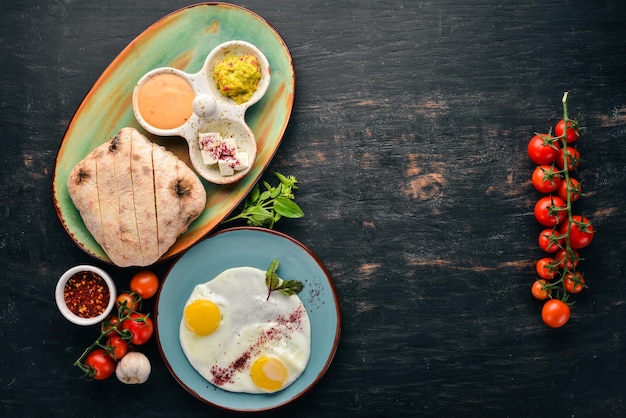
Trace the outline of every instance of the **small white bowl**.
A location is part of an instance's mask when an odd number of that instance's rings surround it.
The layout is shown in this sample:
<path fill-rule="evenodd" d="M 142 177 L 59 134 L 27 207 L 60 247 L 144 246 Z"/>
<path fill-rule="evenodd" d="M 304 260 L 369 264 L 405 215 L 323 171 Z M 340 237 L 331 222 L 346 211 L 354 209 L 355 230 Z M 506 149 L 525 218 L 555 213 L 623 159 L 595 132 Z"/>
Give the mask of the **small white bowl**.
<path fill-rule="evenodd" d="M 71 322 L 78 325 L 88 326 L 96 324 L 104 320 L 111 312 L 115 304 L 116 298 L 116 287 L 114 282 L 110 276 L 104 271 L 98 267 L 87 265 L 78 265 L 67 270 L 61 277 L 57 283 L 55 291 L 55 297 L 57 306 L 62 315 Z M 65 302 L 64 293 L 65 287 L 70 278 L 76 274 L 85 271 L 93 272 L 103 278 L 109 289 L 110 295 L 109 302 L 104 312 L 98 316 L 89 318 L 84 318 L 74 314 L 67 306 Z"/>

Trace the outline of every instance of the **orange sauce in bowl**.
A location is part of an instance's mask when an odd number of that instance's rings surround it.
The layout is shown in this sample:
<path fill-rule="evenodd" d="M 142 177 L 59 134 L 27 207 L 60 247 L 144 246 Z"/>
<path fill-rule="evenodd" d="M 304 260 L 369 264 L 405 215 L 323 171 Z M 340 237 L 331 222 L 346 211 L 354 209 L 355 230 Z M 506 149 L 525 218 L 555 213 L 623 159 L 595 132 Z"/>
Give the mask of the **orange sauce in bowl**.
<path fill-rule="evenodd" d="M 137 101 L 139 113 L 147 123 L 159 129 L 173 129 L 181 126 L 190 118 L 193 112 L 193 101 L 195 96 L 191 87 L 187 81 L 178 75 L 170 73 L 161 73 L 152 77 L 143 84 L 139 91 Z"/>

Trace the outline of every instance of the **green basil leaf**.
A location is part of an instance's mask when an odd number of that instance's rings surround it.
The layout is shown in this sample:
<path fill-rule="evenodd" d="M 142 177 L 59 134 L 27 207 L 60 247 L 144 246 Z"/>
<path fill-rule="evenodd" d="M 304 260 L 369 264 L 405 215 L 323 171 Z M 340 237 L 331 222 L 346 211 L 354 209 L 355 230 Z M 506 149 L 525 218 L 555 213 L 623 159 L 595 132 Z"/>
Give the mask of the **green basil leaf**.
<path fill-rule="evenodd" d="M 265 274 L 266 278 L 266 284 L 268 288 L 270 288 L 272 283 L 272 279 L 276 276 L 276 269 L 277 271 L 279 265 L 279 261 L 277 259 L 273 259 L 270 264 Z"/>
<path fill-rule="evenodd" d="M 284 197 L 278 197 L 274 200 L 273 207 L 274 211 L 279 214 L 287 218 L 300 218 L 304 216 L 302 209 L 293 201 L 288 198 Z"/>
<path fill-rule="evenodd" d="M 259 198 L 258 201 L 260 203 L 265 201 L 269 199 L 270 197 L 270 191 L 265 191 L 261 193 Z"/>
<path fill-rule="evenodd" d="M 302 282 L 295 280 L 286 280 L 277 288 L 276 289 L 281 291 L 284 294 L 288 296 L 299 293 L 303 288 L 303 286 Z"/>
<path fill-rule="evenodd" d="M 289 181 L 285 176 L 278 172 L 275 172 L 274 175 L 279 179 L 280 183 L 286 186 L 289 186 L 290 182 Z"/>
<path fill-rule="evenodd" d="M 260 206 L 250 207 L 247 213 L 250 215 L 255 216 L 267 217 L 269 218 L 273 217 L 272 213 L 268 210 Z"/>
<path fill-rule="evenodd" d="M 247 219 L 247 225 L 249 226 L 264 227 L 267 221 L 266 218 L 261 218 L 251 217 Z"/>
<path fill-rule="evenodd" d="M 256 184 L 248 195 L 251 203 L 257 202 L 260 196 L 260 192 L 258 184 Z"/>
<path fill-rule="evenodd" d="M 279 184 L 277 187 L 271 189 L 271 193 L 270 194 L 271 198 L 275 198 L 281 194 L 282 189 L 282 185 Z"/>

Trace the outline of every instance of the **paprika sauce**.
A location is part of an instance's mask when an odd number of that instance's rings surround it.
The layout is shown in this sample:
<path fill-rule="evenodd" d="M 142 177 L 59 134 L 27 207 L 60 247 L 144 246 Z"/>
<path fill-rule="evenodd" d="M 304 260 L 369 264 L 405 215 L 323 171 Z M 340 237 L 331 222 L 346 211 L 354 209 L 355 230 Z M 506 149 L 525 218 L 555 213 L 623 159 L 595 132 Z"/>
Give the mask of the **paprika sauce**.
<path fill-rule="evenodd" d="M 184 78 L 172 73 L 162 73 L 154 76 L 147 80 L 139 90 L 137 102 L 139 111 L 144 120 L 149 124 L 158 129 L 173 129 L 181 126 L 190 118 L 193 113 L 193 102 L 195 95 L 192 88 Z"/>

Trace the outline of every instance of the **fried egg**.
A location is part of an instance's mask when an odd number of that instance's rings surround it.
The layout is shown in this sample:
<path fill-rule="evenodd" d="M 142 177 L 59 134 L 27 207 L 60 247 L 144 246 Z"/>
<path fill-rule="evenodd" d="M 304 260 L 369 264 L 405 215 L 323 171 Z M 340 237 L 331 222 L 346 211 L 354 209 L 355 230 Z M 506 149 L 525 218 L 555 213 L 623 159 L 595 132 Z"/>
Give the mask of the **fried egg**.
<path fill-rule="evenodd" d="M 277 291 L 271 293 L 268 299 L 268 289 L 265 282 L 265 271 L 250 267 L 239 267 L 226 270 L 212 280 L 195 286 L 185 305 L 180 325 L 180 341 L 183 351 L 193 368 L 209 382 L 227 391 L 251 393 L 270 393 L 282 390 L 294 382 L 304 372 L 310 356 L 311 334 L 309 317 L 303 304 L 297 295 L 287 296 Z"/>

